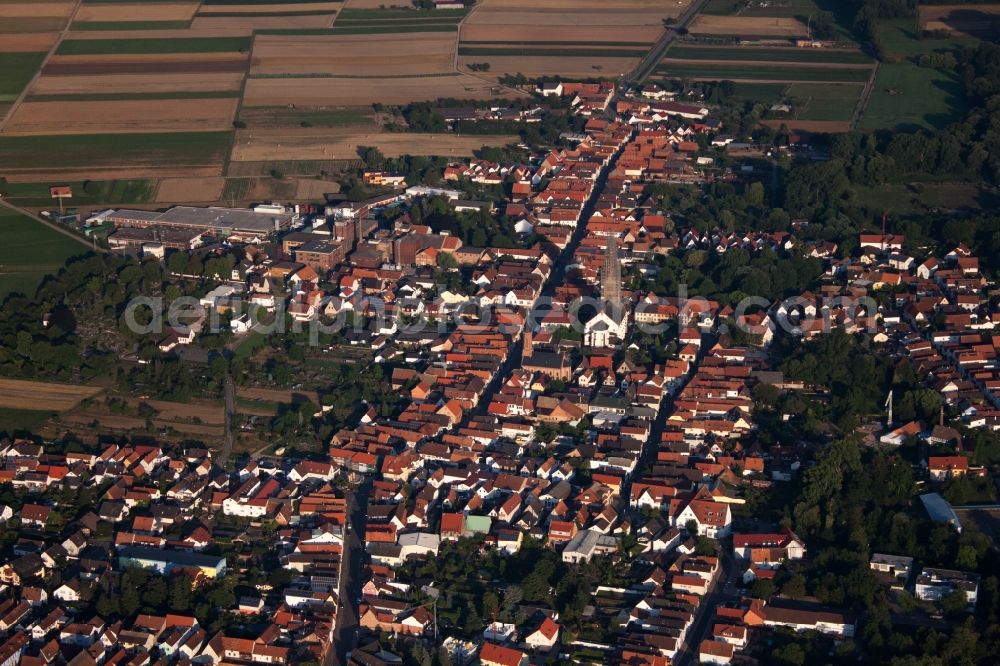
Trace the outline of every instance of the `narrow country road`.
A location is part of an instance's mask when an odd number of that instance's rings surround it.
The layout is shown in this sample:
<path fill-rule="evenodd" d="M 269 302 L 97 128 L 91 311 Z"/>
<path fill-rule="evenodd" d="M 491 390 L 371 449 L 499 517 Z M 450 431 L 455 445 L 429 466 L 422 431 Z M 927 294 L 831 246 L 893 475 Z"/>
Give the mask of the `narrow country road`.
<path fill-rule="evenodd" d="M 666 51 L 679 34 L 681 30 L 685 30 L 692 21 L 704 8 L 710 0 L 694 0 L 688 7 L 665 31 L 662 37 L 657 41 L 635 69 L 623 78 L 621 88 L 642 82 L 651 74 L 664 55 Z"/>

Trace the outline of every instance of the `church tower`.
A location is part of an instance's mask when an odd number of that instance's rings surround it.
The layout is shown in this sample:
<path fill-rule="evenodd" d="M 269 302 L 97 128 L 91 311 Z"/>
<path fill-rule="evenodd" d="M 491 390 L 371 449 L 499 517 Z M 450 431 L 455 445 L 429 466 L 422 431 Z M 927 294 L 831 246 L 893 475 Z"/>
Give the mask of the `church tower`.
<path fill-rule="evenodd" d="M 622 280 L 621 273 L 621 268 L 616 239 L 614 235 L 608 235 L 606 253 L 601 271 L 601 297 L 604 302 L 612 304 L 616 307 L 621 305 Z"/>

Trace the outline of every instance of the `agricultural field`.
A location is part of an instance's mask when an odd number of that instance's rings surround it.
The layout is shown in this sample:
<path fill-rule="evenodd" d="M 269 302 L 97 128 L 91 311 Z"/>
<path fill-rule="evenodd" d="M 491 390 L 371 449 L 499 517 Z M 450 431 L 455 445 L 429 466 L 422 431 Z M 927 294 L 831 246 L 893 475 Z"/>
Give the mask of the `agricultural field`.
<path fill-rule="evenodd" d="M 887 54 L 886 62 L 881 65 L 870 97 L 860 122 L 861 129 L 895 129 L 940 128 L 963 117 L 966 109 L 961 83 L 955 71 L 919 66 L 915 61 L 920 55 L 949 52 L 975 44 L 976 40 L 960 36 L 945 38 L 919 37 L 914 19 L 902 19 L 882 22 L 880 36 L 883 47 Z"/>
<path fill-rule="evenodd" d="M 4 396 L 4 406 L 13 409 L 36 409 L 41 405 L 45 405 L 51 411 L 66 411 L 76 406 L 82 401 L 99 393 L 104 389 L 77 384 L 61 384 L 46 382 L 19 380 L 4 378 L 0 378 L 0 391 Z"/>
<path fill-rule="evenodd" d="M 696 18 L 689 28 L 691 35 L 718 37 L 730 36 L 744 39 L 769 38 L 786 38 L 790 39 L 807 37 L 807 24 L 797 17 L 769 17 L 741 15 L 737 16 L 722 16 L 702 14 Z"/>
<path fill-rule="evenodd" d="M 473 151 L 485 146 L 502 146 L 519 141 L 517 136 L 497 135 L 470 135 L 381 132 L 360 133 L 349 128 L 338 130 L 308 128 L 284 129 L 238 130 L 231 158 L 234 162 L 259 162 L 289 160 L 356 160 L 360 146 L 378 147 L 386 156 L 395 157 L 406 154 L 463 157 L 472 155 Z"/>
<path fill-rule="evenodd" d="M 954 5 L 936 5 L 930 6 L 924 5 L 919 7 L 919 26 L 921 30 L 947 32 L 958 36 L 987 37 L 995 37 L 1000 29 L 1000 4 L 956 4 Z"/>
<path fill-rule="evenodd" d="M 0 3 L 0 33 L 11 33 L 18 34 L 42 32 L 53 32 L 62 30 L 71 18 L 76 3 L 71 0 L 37 2 L 13 1 Z"/>
<path fill-rule="evenodd" d="M 68 203 L 74 206 L 95 206 L 145 203 L 152 200 L 156 191 L 156 182 L 148 179 L 123 179 L 103 181 L 90 180 L 86 181 L 59 181 L 60 185 L 70 186 L 74 196 Z M 24 208 L 49 208 L 54 204 L 49 194 L 49 183 L 27 182 L 0 182 L 0 194 L 5 200 Z"/>
<path fill-rule="evenodd" d="M 243 101 L 244 105 L 270 107 L 285 104 L 301 107 L 367 107 L 376 102 L 388 105 L 403 105 L 414 101 L 435 100 L 441 98 L 476 99 L 486 100 L 510 98 L 519 94 L 478 77 L 453 72 L 434 76 L 390 77 L 359 79 L 338 77 L 294 78 L 251 78 L 246 83 Z"/>
<path fill-rule="evenodd" d="M 61 268 L 68 258 L 89 252 L 85 245 L 54 230 L 36 221 L 6 209 L 0 209 L 0 300 L 13 292 L 20 292 L 31 296 L 46 275 Z M 33 405 L 25 408 L 30 409 L 38 406 L 37 400 Z M 7 407 L 19 407 L 19 405 L 6 404 Z M 4 380 L 0 380 L 0 391 L 3 385 Z M 8 397 L 14 395 L 7 392 Z"/>
<path fill-rule="evenodd" d="M 658 77 L 697 80 L 731 80 L 736 85 L 735 93 L 741 97 L 770 105 L 782 103 L 793 107 L 791 114 L 779 118 L 776 123 L 785 122 L 794 128 L 829 131 L 847 131 L 861 98 L 865 85 L 871 78 L 875 64 L 872 58 L 860 50 L 843 48 L 811 49 L 791 47 L 740 45 L 729 46 L 681 43 L 670 48 L 653 74 Z"/>
<path fill-rule="evenodd" d="M 412 8 L 404 9 L 370 9 L 356 8 L 353 2 L 338 14 L 333 26 L 332 34 L 344 35 L 397 34 L 415 32 L 435 32 L 454 33 L 466 14 L 465 9 L 447 10 L 416 10 Z"/>
<path fill-rule="evenodd" d="M 439 32 L 419 32 L 407 34 L 404 40 L 393 34 L 347 34 L 304 36 L 278 36 L 264 35 L 256 37 L 250 73 L 252 77 L 293 77 L 336 76 L 356 78 L 392 76 L 396 77 L 454 73 L 455 36 Z"/>
<path fill-rule="evenodd" d="M 481 0 L 461 26 L 458 53 L 458 66 L 465 71 L 488 71 L 491 76 L 520 73 L 530 76 L 562 75 L 567 76 L 617 76 L 633 69 L 655 41 L 663 34 L 663 20 L 678 16 L 688 6 L 689 0 L 667 3 L 650 0 L 627 0 L 611 3 L 588 0 L 579 1 L 559 0 L 542 4 L 521 0 Z"/>

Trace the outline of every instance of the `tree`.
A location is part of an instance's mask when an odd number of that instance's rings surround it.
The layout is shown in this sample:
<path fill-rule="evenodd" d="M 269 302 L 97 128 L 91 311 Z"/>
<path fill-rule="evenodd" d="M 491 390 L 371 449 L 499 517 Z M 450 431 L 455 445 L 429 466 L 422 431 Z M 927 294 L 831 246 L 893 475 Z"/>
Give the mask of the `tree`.
<path fill-rule="evenodd" d="M 775 585 L 773 581 L 769 579 L 756 579 L 751 585 L 749 590 L 751 595 L 756 598 L 766 600 L 775 594 Z"/>

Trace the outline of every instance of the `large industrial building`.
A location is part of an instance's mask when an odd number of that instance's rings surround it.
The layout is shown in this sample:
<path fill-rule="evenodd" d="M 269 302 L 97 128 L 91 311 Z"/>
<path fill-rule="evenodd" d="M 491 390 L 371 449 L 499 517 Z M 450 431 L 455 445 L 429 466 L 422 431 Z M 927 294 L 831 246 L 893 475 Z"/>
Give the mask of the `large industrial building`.
<path fill-rule="evenodd" d="M 177 206 L 162 212 L 126 209 L 116 210 L 105 218 L 119 227 L 169 229 L 228 238 L 233 237 L 248 241 L 264 238 L 275 232 L 287 229 L 298 221 L 298 215 L 287 211 L 283 206 L 259 206 L 252 209 L 238 209 L 215 207 L 202 208 L 186 206 Z"/>

